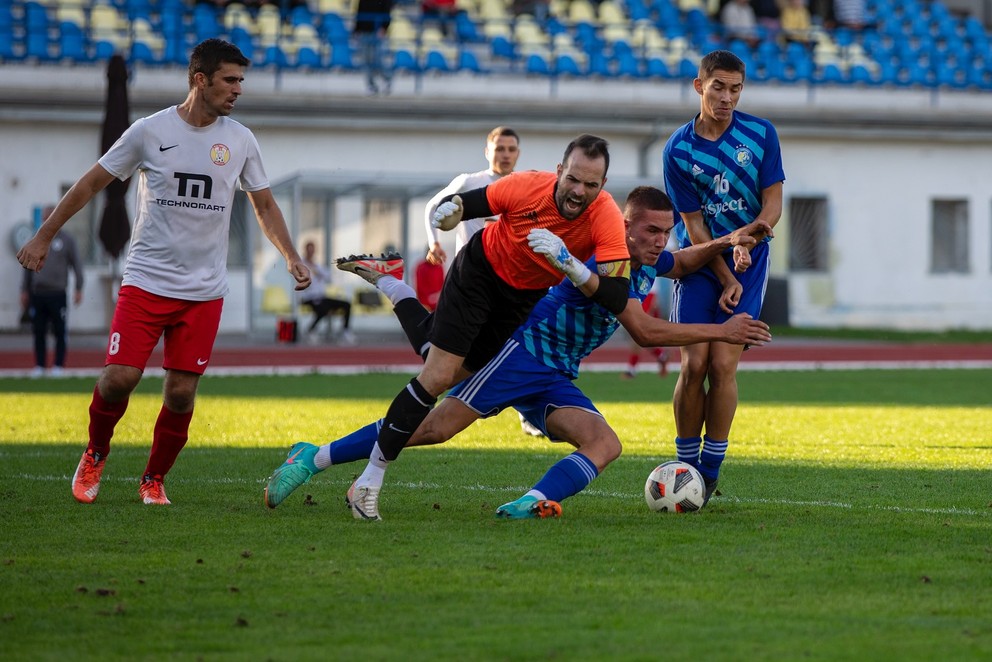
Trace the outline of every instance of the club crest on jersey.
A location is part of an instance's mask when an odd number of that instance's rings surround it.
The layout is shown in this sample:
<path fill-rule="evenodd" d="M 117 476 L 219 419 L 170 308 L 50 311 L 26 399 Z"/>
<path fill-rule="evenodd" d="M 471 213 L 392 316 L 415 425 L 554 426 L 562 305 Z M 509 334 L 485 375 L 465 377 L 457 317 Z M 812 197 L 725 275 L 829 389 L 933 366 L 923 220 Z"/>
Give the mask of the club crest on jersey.
<path fill-rule="evenodd" d="M 211 147 L 210 154 L 211 160 L 215 165 L 222 166 L 226 165 L 230 159 L 230 150 L 225 144 L 215 144 Z"/>
<path fill-rule="evenodd" d="M 753 154 L 747 146 L 741 145 L 736 148 L 734 159 L 735 158 L 737 165 L 744 167 L 749 165 L 753 160 Z"/>

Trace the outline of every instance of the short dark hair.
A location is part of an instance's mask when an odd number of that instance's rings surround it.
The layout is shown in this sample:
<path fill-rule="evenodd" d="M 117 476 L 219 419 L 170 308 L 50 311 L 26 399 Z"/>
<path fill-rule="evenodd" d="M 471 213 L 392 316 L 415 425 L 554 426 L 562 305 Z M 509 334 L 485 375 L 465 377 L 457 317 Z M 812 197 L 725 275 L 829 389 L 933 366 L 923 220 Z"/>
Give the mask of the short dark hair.
<path fill-rule="evenodd" d="M 250 61 L 234 44 L 219 38 L 210 38 L 199 43 L 193 50 L 190 56 L 188 75 L 189 86 L 192 90 L 194 83 L 194 77 L 196 73 L 204 73 L 209 80 L 221 67 L 225 63 L 231 63 L 246 67 L 250 65 Z"/>
<path fill-rule="evenodd" d="M 698 78 L 704 81 L 712 77 L 715 71 L 722 71 L 739 72 L 742 76 L 742 80 L 746 75 L 746 65 L 737 55 L 730 51 L 726 50 L 716 50 L 707 54 L 701 59 L 698 71 Z"/>
<path fill-rule="evenodd" d="M 675 211 L 670 198 L 666 193 L 655 187 L 651 186 L 639 186 L 630 191 L 626 199 L 624 208 L 625 216 L 627 211 L 634 207 L 655 211 Z"/>
<path fill-rule="evenodd" d="M 503 126 L 499 126 L 490 131 L 487 137 L 487 143 L 494 142 L 500 137 L 507 136 L 515 139 L 519 145 L 520 138 L 516 131 L 509 127 Z"/>
<path fill-rule="evenodd" d="M 569 143 L 564 153 L 562 164 L 567 163 L 569 156 L 575 149 L 579 149 L 586 157 L 593 158 L 603 157 L 605 162 L 604 173 L 604 178 L 609 167 L 610 159 L 608 148 L 609 144 L 605 139 L 589 134 L 582 134 Z"/>

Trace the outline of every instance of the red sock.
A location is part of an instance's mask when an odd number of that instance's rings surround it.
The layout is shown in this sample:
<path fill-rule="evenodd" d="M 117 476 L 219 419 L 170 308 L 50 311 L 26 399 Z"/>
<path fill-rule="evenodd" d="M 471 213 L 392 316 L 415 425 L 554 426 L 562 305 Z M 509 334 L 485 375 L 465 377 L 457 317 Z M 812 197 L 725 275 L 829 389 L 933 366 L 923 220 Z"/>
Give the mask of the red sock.
<path fill-rule="evenodd" d="M 143 475 L 152 475 L 165 476 L 172 467 L 176 459 L 188 440 L 188 430 L 192 416 L 192 411 L 182 414 L 173 412 L 163 405 L 155 425 L 153 436 L 153 441 L 149 460 Z"/>
<path fill-rule="evenodd" d="M 115 427 L 126 411 L 129 401 L 128 397 L 118 403 L 110 403 L 104 400 L 100 393 L 97 385 L 94 389 L 93 397 L 89 409 L 89 438 L 88 449 L 105 456 L 109 454 L 111 440 L 113 436 Z"/>
<path fill-rule="evenodd" d="M 635 369 L 639 362 L 640 356 L 639 352 L 637 353 L 631 353 L 628 359 L 628 368 L 631 372 Z"/>

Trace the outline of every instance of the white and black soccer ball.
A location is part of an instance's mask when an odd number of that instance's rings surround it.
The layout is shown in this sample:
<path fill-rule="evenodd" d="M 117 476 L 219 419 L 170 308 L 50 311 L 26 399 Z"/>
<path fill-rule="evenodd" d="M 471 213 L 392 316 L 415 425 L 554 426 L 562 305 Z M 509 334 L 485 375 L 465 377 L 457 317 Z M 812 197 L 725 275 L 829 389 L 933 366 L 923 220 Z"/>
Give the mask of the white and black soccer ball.
<path fill-rule="evenodd" d="M 703 507 L 705 500 L 705 485 L 702 475 L 695 467 L 680 461 L 669 461 L 656 466 L 648 476 L 645 486 L 645 497 L 648 507 L 655 511 L 680 513 L 697 511 Z"/>

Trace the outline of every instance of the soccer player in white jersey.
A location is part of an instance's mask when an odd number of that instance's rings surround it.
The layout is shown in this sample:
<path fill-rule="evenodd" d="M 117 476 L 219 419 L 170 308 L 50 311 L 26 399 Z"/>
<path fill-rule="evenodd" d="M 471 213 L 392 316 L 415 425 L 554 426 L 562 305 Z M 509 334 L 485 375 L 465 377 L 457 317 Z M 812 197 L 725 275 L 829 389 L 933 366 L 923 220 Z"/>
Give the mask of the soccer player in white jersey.
<path fill-rule="evenodd" d="M 150 456 L 138 490 L 144 504 L 169 504 L 162 482 L 187 440 L 198 382 L 210 359 L 228 286 L 226 268 L 230 219 L 235 189 L 239 184 L 248 194 L 264 234 L 282 254 L 299 290 L 310 286 L 310 273 L 296 250 L 281 211 L 273 197 L 254 136 L 246 127 L 228 117 L 241 93 L 245 69 L 250 63 L 236 46 L 220 39 L 207 39 L 193 49 L 188 72 L 189 92 L 185 101 L 135 122 L 97 163 L 72 186 L 34 236 L 16 255 L 22 267 L 36 271 L 42 268 L 53 237 L 66 222 L 114 179 L 126 180 L 138 171 L 137 215 L 111 326 L 104 368 L 95 387 L 89 410 L 89 442 L 72 479 L 72 495 L 83 504 L 95 501 L 114 429 L 126 410 L 129 397 L 138 384 L 149 357 L 161 337 L 165 336 L 163 404 L 154 427 Z"/>
<path fill-rule="evenodd" d="M 500 126 L 495 128 L 488 134 L 485 153 L 489 166 L 486 170 L 458 175 L 444 188 L 435 195 L 426 205 L 425 222 L 430 247 L 426 257 L 427 262 L 434 265 L 441 265 L 446 261 L 447 255 L 440 244 L 440 231 L 432 225 L 433 214 L 445 197 L 484 187 L 513 172 L 519 157 L 519 136 L 512 128 Z M 455 228 L 456 236 L 455 253 L 459 252 L 471 236 L 483 228 L 486 222 L 494 219 L 478 218 L 464 220 Z"/>

